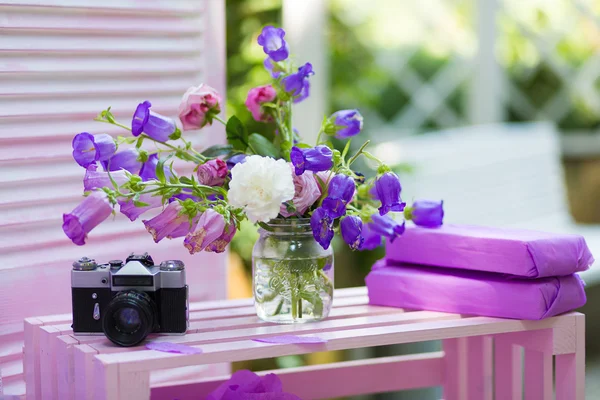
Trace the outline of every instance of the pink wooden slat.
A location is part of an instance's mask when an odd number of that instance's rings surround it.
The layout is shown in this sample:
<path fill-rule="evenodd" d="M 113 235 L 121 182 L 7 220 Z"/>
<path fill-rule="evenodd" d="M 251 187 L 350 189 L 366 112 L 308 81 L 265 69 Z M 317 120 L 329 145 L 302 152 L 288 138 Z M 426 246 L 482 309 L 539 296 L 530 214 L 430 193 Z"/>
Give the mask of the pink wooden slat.
<path fill-rule="evenodd" d="M 130 97 L 115 97 L 108 96 L 91 99 L 82 98 L 68 101 L 50 102 L 44 99 L 40 99 L 36 101 L 29 100 L 27 103 L 31 103 L 26 108 L 25 103 L 21 104 L 15 100 L 9 102 L 0 98 L 0 118 L 6 118 L 24 116 L 34 116 L 31 111 L 36 109 L 43 110 L 44 114 L 58 115 L 69 114 L 96 114 L 106 108 L 108 103 L 114 105 L 115 109 L 128 110 L 135 110 L 141 99 Z M 158 104 L 169 104 L 173 106 L 178 105 L 181 99 L 181 94 L 172 94 L 165 96 L 159 96 L 152 99 Z M 38 118 L 43 116 L 36 114 Z M 94 118 L 93 116 L 90 121 Z"/>
<path fill-rule="evenodd" d="M 444 400 L 459 400 L 466 399 L 467 395 L 467 381 L 468 377 L 467 362 L 468 355 L 467 348 L 467 338 L 457 338 L 455 339 L 447 339 L 442 341 L 442 345 L 444 353 L 444 369 L 443 390 Z"/>
<path fill-rule="evenodd" d="M 74 338 L 66 335 L 56 337 L 55 352 L 56 350 L 57 388 L 58 398 L 62 400 L 75 400 L 74 373 L 74 359 L 73 346 L 80 343 Z"/>
<path fill-rule="evenodd" d="M 580 314 L 575 316 L 575 322 L 570 328 L 573 335 L 569 338 L 574 341 L 575 352 L 570 354 L 559 354 L 555 356 L 555 374 L 556 400 L 584 400 L 585 396 L 585 316 Z M 565 344 L 558 343 L 558 347 Z M 557 342 L 554 346 L 557 347 Z"/>
<path fill-rule="evenodd" d="M 354 329 L 340 332 L 320 332 L 319 337 L 329 341 L 325 343 L 316 345 L 276 344 L 262 343 L 248 340 L 202 345 L 203 354 L 183 355 L 161 353 L 149 350 L 111 354 L 101 354 L 95 357 L 104 365 L 119 364 L 123 373 L 145 370 L 151 365 L 162 368 L 172 368 L 203 363 L 228 362 L 306 353 L 314 351 L 326 351 L 436 340 L 477 335 L 487 335 L 524 330 L 532 330 L 570 325 L 577 313 L 571 313 L 558 317 L 554 317 L 525 324 L 522 321 L 487 317 L 477 317 L 431 321 L 382 327 Z"/>
<path fill-rule="evenodd" d="M 181 343 L 189 345 L 218 343 L 234 341 L 249 338 L 258 338 L 288 334 L 307 334 L 312 333 L 320 335 L 326 332 L 339 332 L 367 327 L 373 328 L 377 327 L 412 323 L 425 320 L 430 321 L 435 320 L 456 319 L 458 315 L 439 312 L 423 311 L 389 314 L 332 320 L 327 319 L 317 324 L 287 325 L 263 325 L 258 327 L 242 329 L 187 334 L 183 336 L 158 336 L 152 339 L 153 342 L 162 342 Z M 101 354 L 126 352 L 139 350 L 139 348 L 132 347 L 126 348 L 118 347 L 107 341 L 88 343 Z"/>
<path fill-rule="evenodd" d="M 17 380 L 23 380 L 23 362 L 20 358 L 6 362 L 0 363 L 0 369 L 2 372 L 3 383 L 8 383 Z"/>
<path fill-rule="evenodd" d="M 270 371 L 262 371 L 257 374 L 262 375 L 270 373 L 277 373 L 281 380 L 285 391 L 294 394 L 303 399 L 324 399 L 429 387 L 442 385 L 443 364 L 441 352 L 428 353 L 343 362 Z M 211 379 L 196 383 L 179 386 L 152 388 L 151 400 L 164 400 L 176 398 L 180 400 L 188 400 L 203 398 L 229 377 L 222 377 L 217 379 Z"/>
<path fill-rule="evenodd" d="M 3 384 L 3 388 L 5 397 L 5 400 L 26 400 L 25 391 L 25 381 L 21 380 L 11 382 L 7 382 Z"/>
<path fill-rule="evenodd" d="M 76 378 L 74 379 L 75 383 L 74 389 L 75 391 L 75 398 L 79 400 L 87 400 L 93 398 L 94 388 L 94 371 L 92 363 L 88 362 L 89 358 L 96 354 L 97 354 L 96 350 L 87 345 L 75 345 L 73 351 L 74 369 Z"/>
<path fill-rule="evenodd" d="M 553 357 L 551 352 L 540 352 L 533 350 L 525 349 L 525 376 L 524 380 L 525 386 L 525 399 L 538 400 L 553 400 Z"/>
<path fill-rule="evenodd" d="M 514 332 L 503 335 L 503 338 L 518 346 L 531 350 L 544 353 L 545 352 L 553 353 L 554 334 L 553 329 L 545 329 L 532 332 L 527 331 L 525 332 Z"/>
<path fill-rule="evenodd" d="M 39 362 L 39 327 L 43 325 L 43 322 L 36 318 L 26 318 L 24 324 L 24 364 L 25 379 L 27 386 L 27 400 L 35 400 L 40 393 L 41 387 L 41 380 Z"/>
<path fill-rule="evenodd" d="M 60 330 L 53 326 L 42 326 L 40 329 L 40 364 L 41 386 L 41 400 L 58 400 L 57 383 L 57 378 L 55 344 L 55 337 L 61 334 Z"/>
<path fill-rule="evenodd" d="M 139 1 L 135 0 L 106 0 L 101 3 L 89 2 L 83 0 L 79 1 L 69 0 L 4 0 L 0 3 L 0 7 L 7 6 L 15 6 L 39 9 L 38 11 L 46 11 L 51 10 L 55 12 L 60 11 L 64 12 L 71 11 L 81 11 L 99 13 L 105 13 L 109 12 L 122 14 L 123 13 L 129 13 L 135 15 L 174 15 L 186 17 L 191 14 L 201 12 L 204 8 L 204 4 L 191 1 L 181 1 L 175 2 L 163 0 L 159 0 L 151 2 L 143 9 L 139 7 Z"/>
<path fill-rule="evenodd" d="M 521 348 L 515 345 L 503 335 L 498 335 L 494 337 L 494 355 L 495 399 L 517 400 L 521 400 L 522 396 L 522 373 Z"/>
<path fill-rule="evenodd" d="M 467 353 L 468 399 L 492 400 L 493 396 L 493 353 L 492 338 L 488 336 L 476 336 L 467 338 Z"/>
<path fill-rule="evenodd" d="M 133 374 L 127 376 L 119 374 L 119 365 L 115 364 L 106 367 L 99 363 L 98 363 L 93 366 L 94 383 L 93 390 L 93 398 L 97 400 L 127 400 L 120 394 L 124 394 L 125 388 L 120 384 L 127 382 L 133 382 Z M 129 398 L 139 400 L 146 399 L 150 396 L 149 389 L 149 371 L 144 372 L 148 376 L 147 395 L 145 396 L 146 389 L 142 386 L 135 387 L 132 389 L 138 392 Z"/>

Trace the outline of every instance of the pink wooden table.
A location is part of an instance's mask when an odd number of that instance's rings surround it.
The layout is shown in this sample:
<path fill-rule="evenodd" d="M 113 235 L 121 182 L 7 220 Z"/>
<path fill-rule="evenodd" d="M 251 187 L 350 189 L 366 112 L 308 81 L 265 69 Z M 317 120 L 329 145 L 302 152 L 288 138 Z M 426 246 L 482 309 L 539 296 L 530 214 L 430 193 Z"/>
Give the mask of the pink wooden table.
<path fill-rule="evenodd" d="M 115 347 L 103 337 L 75 337 L 70 330 L 68 315 L 26 320 L 25 368 L 28 399 L 103 399 L 118 400 L 155 399 L 202 399 L 228 376 L 214 377 L 220 368 L 209 370 L 208 366 L 222 366 L 229 362 L 326 351 L 435 340 L 442 340 L 444 351 L 293 368 L 277 371 L 283 382 L 285 390 L 296 394 L 303 399 L 322 399 L 427 387 L 443 386 L 445 400 L 499 400 L 522 399 L 523 386 L 526 400 L 544 399 L 573 400 L 584 400 L 584 315 L 571 313 L 541 321 L 525 321 L 466 316 L 428 311 L 412 311 L 368 305 L 365 287 L 337 290 L 331 317 L 321 323 L 301 325 L 274 325 L 258 321 L 250 299 L 217 302 L 195 303 L 192 308 L 190 330 L 186 336 L 157 337 L 152 340 L 182 343 L 202 348 L 203 354 L 183 355 L 147 350 L 143 347 L 129 348 Z M 309 345 L 260 343 L 249 339 L 292 333 L 298 335 L 317 335 L 329 342 Z"/>

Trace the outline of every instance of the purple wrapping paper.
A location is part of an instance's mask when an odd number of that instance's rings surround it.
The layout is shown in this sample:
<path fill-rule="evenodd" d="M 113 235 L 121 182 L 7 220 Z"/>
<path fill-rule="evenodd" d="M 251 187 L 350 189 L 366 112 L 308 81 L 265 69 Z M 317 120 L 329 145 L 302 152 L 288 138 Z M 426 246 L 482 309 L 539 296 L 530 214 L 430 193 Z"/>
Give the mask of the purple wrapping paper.
<path fill-rule="evenodd" d="M 578 235 L 556 234 L 534 231 L 463 225 L 445 225 L 435 229 L 411 226 L 406 228 L 405 232 L 392 243 L 388 242 L 386 249 L 386 258 L 394 262 L 473 270 L 513 275 L 521 277 L 534 278 L 569 275 L 573 273 L 587 270 L 594 260 L 582 236 Z"/>
<path fill-rule="evenodd" d="M 389 266 L 383 259 L 376 263 L 366 279 L 370 304 L 421 310 L 427 310 L 485 316 L 532 320 L 537 320 L 560 314 L 583 306 L 586 301 L 583 282 L 577 275 L 543 278 L 534 280 L 526 279 L 504 279 L 500 276 L 488 273 L 403 265 Z"/>

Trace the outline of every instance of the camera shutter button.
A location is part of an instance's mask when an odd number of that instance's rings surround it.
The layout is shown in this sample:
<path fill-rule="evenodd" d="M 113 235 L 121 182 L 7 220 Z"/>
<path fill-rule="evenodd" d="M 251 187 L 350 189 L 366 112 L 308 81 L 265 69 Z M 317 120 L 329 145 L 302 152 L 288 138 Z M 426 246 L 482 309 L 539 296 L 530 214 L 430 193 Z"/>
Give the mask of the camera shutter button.
<path fill-rule="evenodd" d="M 184 264 L 182 261 L 178 260 L 165 260 L 167 261 L 163 261 L 160 265 L 160 270 L 163 271 L 180 271 L 184 269 Z"/>

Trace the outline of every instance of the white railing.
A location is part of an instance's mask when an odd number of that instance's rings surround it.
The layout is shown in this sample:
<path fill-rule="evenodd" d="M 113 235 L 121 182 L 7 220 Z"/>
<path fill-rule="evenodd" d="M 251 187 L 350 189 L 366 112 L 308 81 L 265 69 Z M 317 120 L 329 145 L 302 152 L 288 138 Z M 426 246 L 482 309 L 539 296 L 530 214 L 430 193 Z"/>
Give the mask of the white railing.
<path fill-rule="evenodd" d="M 562 121 L 576 107 L 585 108 L 590 115 L 600 115 L 600 93 L 595 83 L 600 75 L 600 54 L 597 50 L 600 33 L 600 10 L 593 0 L 442 0 L 424 0 L 417 2 L 369 0 L 369 8 L 377 13 L 397 13 L 404 8 L 405 14 L 397 14 L 397 26 L 391 24 L 384 29 L 392 36 L 405 34 L 402 27 L 408 23 L 419 25 L 422 37 L 417 37 L 412 43 L 433 43 L 448 54 L 448 62 L 428 79 L 424 79 L 417 69 L 409 64 L 410 54 L 385 53 L 379 62 L 389 72 L 394 84 L 410 97 L 410 101 L 389 121 L 382 121 L 375 129 L 391 131 L 388 135 L 397 136 L 400 131 L 414 132 L 423 129 L 427 120 L 432 121 L 441 128 L 504 121 L 509 110 L 520 119 Z M 311 60 L 317 73 L 311 80 L 312 97 L 298 106 L 294 123 L 308 140 L 315 134 L 328 106 L 328 69 L 330 53 L 326 39 L 328 7 L 332 1 L 346 8 L 364 7 L 364 0 L 283 0 L 283 24 L 288 34 L 287 38 L 298 60 Z M 507 68 L 516 65 L 507 54 L 512 50 L 522 71 L 518 75 L 526 80 L 536 76 L 543 69 L 550 70 L 557 85 L 543 99 L 534 101 L 509 75 Z M 449 107 L 449 101 L 459 86 L 466 97 L 460 113 Z M 578 61 L 569 60 L 569 55 L 578 52 Z M 372 125 L 379 124 L 375 118 L 368 121 Z M 509 49 L 515 42 L 521 47 Z M 463 21 L 466 16 L 471 16 L 472 20 Z M 458 11 L 467 8 L 470 12 Z M 563 54 L 566 47 L 569 54 Z"/>

